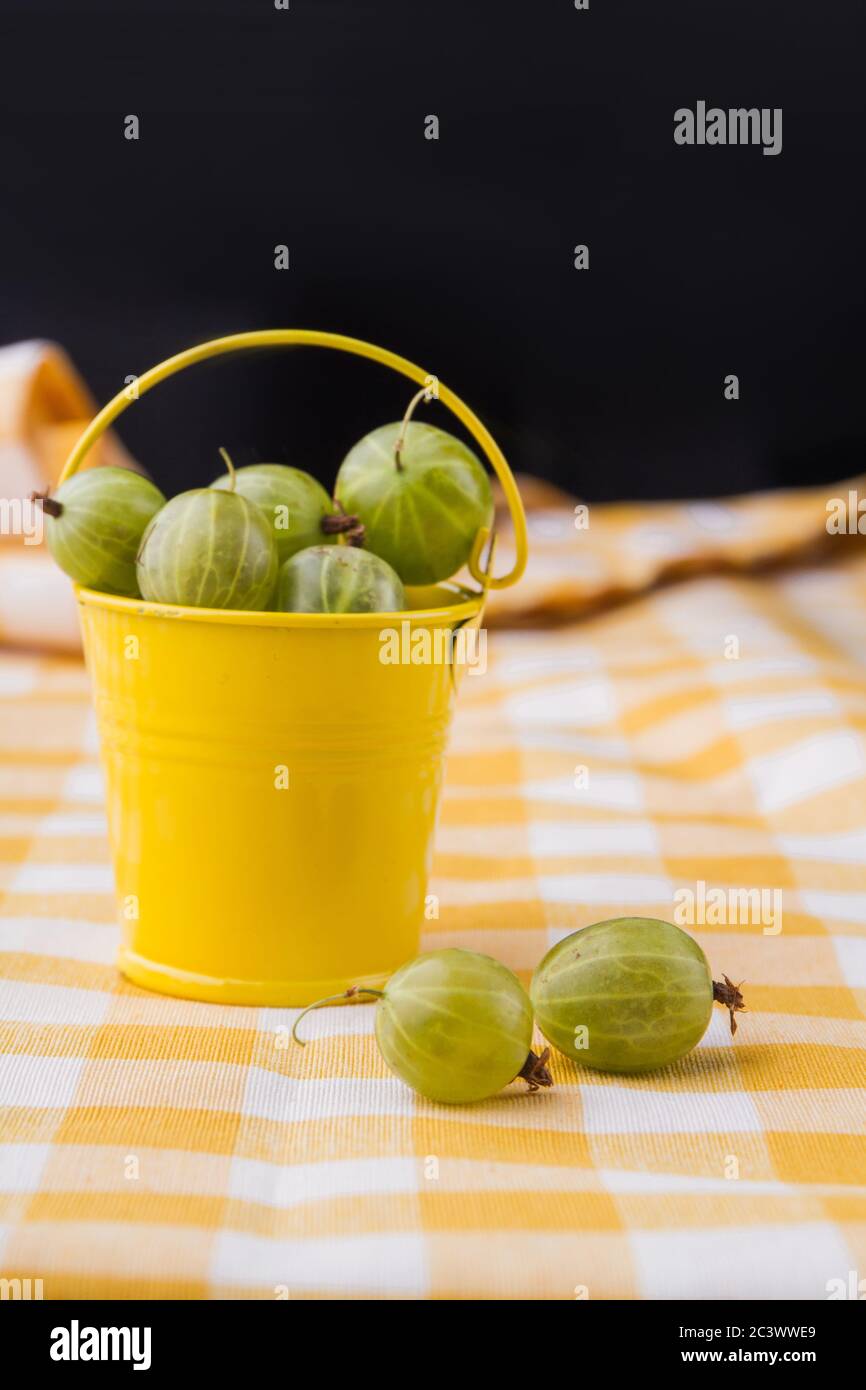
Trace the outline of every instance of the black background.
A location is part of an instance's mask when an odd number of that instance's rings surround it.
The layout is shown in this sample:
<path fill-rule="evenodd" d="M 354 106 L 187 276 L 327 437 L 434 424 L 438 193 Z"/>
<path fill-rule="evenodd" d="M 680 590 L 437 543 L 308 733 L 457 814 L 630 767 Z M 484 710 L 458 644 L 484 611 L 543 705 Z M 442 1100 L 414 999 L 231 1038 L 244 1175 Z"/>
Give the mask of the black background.
<path fill-rule="evenodd" d="M 864 467 L 864 30 L 861 0 L 597 0 L 580 13 L 570 0 L 437 0 L 295 0 L 282 12 L 269 0 L 173 0 L 169 2 L 0 0 L 0 341 L 49 336 L 67 347 L 100 401 L 162 357 L 212 335 L 265 326 L 319 327 L 368 338 L 418 361 L 466 398 L 495 433 L 514 467 L 559 481 L 585 497 L 704 495 L 841 478 Z M 355 360 L 308 350 L 207 364 L 167 383 L 125 415 L 121 434 L 168 490 L 205 482 L 222 470 L 215 449 L 225 443 L 240 462 L 276 458 L 309 468 L 329 483 L 344 452 L 366 430 L 400 415 L 410 392 L 401 379 Z M 673 143 L 673 112 L 702 98 L 710 105 L 783 107 L 783 153 L 768 158 L 756 147 L 682 148 Z M 590 271 L 573 269 L 574 244 L 589 244 Z M 124 140 L 124 116 L 140 115 L 141 140 Z M 739 374 L 741 400 L 723 399 L 724 376 Z M 274 270 L 274 246 L 289 245 L 291 269 Z M 424 117 L 439 115 L 440 141 L 424 139 Z M 426 417 L 450 427 L 442 406 Z"/>

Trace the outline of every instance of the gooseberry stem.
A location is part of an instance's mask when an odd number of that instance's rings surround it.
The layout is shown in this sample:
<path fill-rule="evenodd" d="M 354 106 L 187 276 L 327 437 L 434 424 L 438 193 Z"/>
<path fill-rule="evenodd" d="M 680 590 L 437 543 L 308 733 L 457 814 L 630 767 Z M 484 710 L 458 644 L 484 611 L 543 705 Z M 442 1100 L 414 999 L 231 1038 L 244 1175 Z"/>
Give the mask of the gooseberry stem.
<path fill-rule="evenodd" d="M 523 1066 L 517 1075 L 526 1081 L 530 1092 L 534 1092 L 543 1087 L 550 1087 L 554 1084 L 552 1077 L 546 1065 L 550 1055 L 550 1049 L 546 1047 L 539 1055 L 530 1050 Z"/>
<path fill-rule="evenodd" d="M 236 483 L 236 471 L 230 456 L 224 447 L 220 447 L 219 452 L 228 470 L 230 479 L 227 491 L 235 492 Z"/>
<path fill-rule="evenodd" d="M 309 1012 L 329 1003 L 343 1001 L 361 995 L 365 995 L 380 998 L 384 997 L 384 991 L 358 986 L 352 986 L 341 994 L 325 997 L 306 1007 L 295 1021 L 292 1030 L 292 1038 L 300 1046 L 307 1045 L 297 1034 L 298 1025 Z"/>
<path fill-rule="evenodd" d="M 731 1034 L 735 1034 L 737 1030 L 737 1024 L 735 1016 L 735 1011 L 745 1011 L 746 1007 L 740 989 L 743 981 L 738 985 L 734 985 L 728 977 L 723 974 L 723 982 L 713 981 L 713 1000 L 722 1004 L 729 1009 Z"/>
<path fill-rule="evenodd" d="M 64 509 L 63 504 L 52 498 L 47 493 L 39 493 L 34 491 L 30 495 L 30 502 L 39 502 L 45 514 L 55 518 L 59 517 L 62 513 Z"/>
<path fill-rule="evenodd" d="M 357 515 L 346 513 L 341 503 L 335 498 L 335 505 L 339 511 L 323 516 L 321 520 L 321 529 L 324 535 L 343 535 L 349 545 L 357 547 L 363 546 L 365 537 L 365 527 Z"/>
<path fill-rule="evenodd" d="M 417 406 L 421 400 L 428 397 L 429 387 L 424 387 L 415 394 L 409 403 L 405 412 L 394 448 L 395 465 L 398 471 L 404 471 L 404 466 L 401 460 L 401 452 L 404 446 L 406 429 Z"/>

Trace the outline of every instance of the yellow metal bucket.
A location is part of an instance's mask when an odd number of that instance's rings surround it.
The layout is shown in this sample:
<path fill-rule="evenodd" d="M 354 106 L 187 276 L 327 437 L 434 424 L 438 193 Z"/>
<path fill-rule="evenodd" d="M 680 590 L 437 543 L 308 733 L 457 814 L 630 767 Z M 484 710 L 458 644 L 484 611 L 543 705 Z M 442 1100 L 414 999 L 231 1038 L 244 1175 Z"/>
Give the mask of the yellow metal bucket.
<path fill-rule="evenodd" d="M 496 579 L 480 567 L 488 535 L 480 532 L 469 567 L 482 589 L 476 594 L 450 584 L 409 591 L 410 608 L 404 613 L 334 615 L 243 612 L 170 607 L 78 589 L 86 659 L 92 679 L 106 785 L 110 836 L 122 929 L 120 968 L 136 984 L 171 995 L 236 1004 L 299 1006 L 359 983 L 378 985 L 416 952 L 428 902 L 427 885 L 445 750 L 456 685 L 447 639 L 448 630 L 481 623 L 486 589 L 516 582 L 526 563 L 525 519 L 515 483 L 500 450 L 473 413 L 441 384 L 437 394 L 469 430 L 499 477 L 512 512 L 518 548 L 511 572 Z M 432 378 L 408 361 L 360 340 L 305 330 L 268 330 L 223 338 L 195 347 L 152 369 L 103 408 L 79 440 L 64 468 L 63 479 L 75 471 L 94 442 L 127 406 L 168 375 L 211 356 L 248 348 L 301 344 L 341 349 L 383 363 L 422 385 Z"/>

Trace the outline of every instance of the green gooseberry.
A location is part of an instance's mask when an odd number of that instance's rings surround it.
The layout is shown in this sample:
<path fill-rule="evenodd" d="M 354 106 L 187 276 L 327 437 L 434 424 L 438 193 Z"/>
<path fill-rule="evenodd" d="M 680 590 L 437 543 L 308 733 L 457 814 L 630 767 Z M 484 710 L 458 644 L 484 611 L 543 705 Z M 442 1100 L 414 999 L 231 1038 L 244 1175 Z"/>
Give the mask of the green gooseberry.
<path fill-rule="evenodd" d="M 380 1052 L 391 1071 L 424 1097 L 441 1103 L 460 1104 L 481 1101 L 495 1094 L 512 1081 L 522 1076 L 532 1091 L 553 1084 L 545 1065 L 548 1053 L 538 1056 L 531 1051 L 533 1020 L 530 1000 L 516 976 L 505 966 L 489 956 L 458 948 L 447 948 L 420 955 L 396 971 L 382 990 L 355 987 L 333 1000 L 321 1000 L 310 1008 L 363 994 L 378 998 L 374 1028 Z M 297 1018 L 293 1032 L 298 1043 L 297 1027 L 307 1010 Z"/>
<path fill-rule="evenodd" d="M 381 613 L 402 611 L 406 605 L 405 590 L 399 577 L 386 562 L 370 552 L 345 545 L 312 546 L 291 557 L 280 569 L 274 605 L 277 611 L 319 613 L 374 612 Z"/>
<path fill-rule="evenodd" d="M 278 570 L 277 548 L 271 525 L 256 505 L 231 490 L 203 488 L 187 491 L 171 499 L 151 521 L 142 539 L 137 562 L 138 581 L 142 596 L 149 601 L 176 605 L 252 611 L 266 609 L 272 597 Z M 224 454 L 230 472 L 234 472 L 229 457 Z"/>
<path fill-rule="evenodd" d="M 136 557 L 144 531 L 152 519 L 165 505 L 165 496 L 151 481 L 130 469 L 105 465 L 76 473 L 59 486 L 53 495 L 33 494 L 44 511 L 46 541 L 53 558 L 63 571 L 78 584 L 102 592 L 137 598 Z"/>
<path fill-rule="evenodd" d="M 408 420 L 414 401 L 403 421 L 384 425 L 363 437 L 347 454 L 338 472 L 334 496 L 347 513 L 356 515 L 365 528 L 365 543 L 395 569 L 406 585 L 433 584 L 452 577 L 469 559 L 479 529 L 492 527 L 494 505 L 490 477 L 474 452 L 454 436 L 431 425 Z"/>
<path fill-rule="evenodd" d="M 333 544 L 338 540 L 340 532 L 351 530 L 352 520 L 335 513 L 334 504 L 323 486 L 309 474 L 299 469 L 278 463 L 261 463 L 238 468 L 233 476 L 229 471 L 210 484 L 215 489 L 234 491 L 259 507 L 272 525 L 280 565 L 296 553 L 314 545 Z"/>
<path fill-rule="evenodd" d="M 725 975 L 722 982 L 714 982 L 705 954 L 693 938 L 672 923 L 650 918 L 619 918 L 593 924 L 566 937 L 549 951 L 534 972 L 530 991 L 538 1025 L 546 1039 L 567 1056 L 591 1068 L 611 1072 L 646 1072 L 679 1060 L 695 1047 L 706 1031 L 714 1000 L 729 1008 L 732 1032 L 736 1031 L 735 1011 L 745 1007 L 738 988 Z"/>

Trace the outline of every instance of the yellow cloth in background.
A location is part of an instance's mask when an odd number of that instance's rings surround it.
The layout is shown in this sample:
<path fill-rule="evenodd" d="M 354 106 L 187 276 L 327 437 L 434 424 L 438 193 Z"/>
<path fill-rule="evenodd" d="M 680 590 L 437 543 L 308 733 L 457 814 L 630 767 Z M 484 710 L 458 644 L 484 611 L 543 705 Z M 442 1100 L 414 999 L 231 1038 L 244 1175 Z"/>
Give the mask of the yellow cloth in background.
<path fill-rule="evenodd" d="M 518 1084 L 485 1104 L 459 1109 L 426 1103 L 389 1074 L 374 1045 L 372 1005 L 327 1009 L 307 1017 L 305 1050 L 285 1045 L 294 1011 L 204 1005 L 153 996 L 122 981 L 114 966 L 117 932 L 94 726 L 86 674 L 76 658 L 0 653 L 0 1276 L 43 1280 L 44 1297 L 825 1298 L 866 1275 L 866 560 L 857 544 L 825 534 L 825 491 L 711 503 L 591 508 L 589 530 L 575 530 L 573 507 L 549 498 L 532 516 L 533 558 L 525 586 L 497 597 L 499 621 L 527 625 L 490 634 L 488 672 L 462 681 L 430 888 L 441 904 L 423 945 L 459 945 L 491 953 L 527 977 L 546 949 L 567 932 L 608 916 L 643 914 L 672 919 L 678 890 L 779 890 L 772 920 L 698 921 L 690 926 L 715 971 L 742 981 L 748 1008 L 733 1039 L 719 1008 L 699 1049 L 671 1069 L 638 1078 L 597 1075 L 554 1057 L 555 1089 L 529 1097 Z M 810 558 L 833 540 L 839 558 L 817 565 Z"/>
<path fill-rule="evenodd" d="M 627 600 L 660 584 L 668 584 L 706 573 L 759 572 L 798 562 L 838 558 L 844 549 L 860 547 L 861 535 L 828 535 L 828 499 L 838 499 L 847 506 L 851 490 L 860 496 L 866 513 L 866 476 L 830 486 L 704 500 L 642 503 L 590 504 L 585 507 L 533 478 L 519 480 L 528 514 L 530 555 L 526 576 L 517 587 L 493 594 L 490 617 L 493 624 L 510 626 L 568 621 Z M 496 570 L 504 572 L 514 558 L 507 531 L 498 544 Z"/>
<path fill-rule="evenodd" d="M 32 528 L 15 528 L 18 516 L 9 503 L 22 503 L 33 492 L 42 492 L 56 484 L 67 455 L 97 408 L 66 354 L 56 345 L 38 340 L 0 347 L 0 643 L 62 651 L 80 650 L 77 614 L 71 586 L 54 564 L 44 544 L 34 545 Z M 138 467 L 114 435 L 109 434 L 99 440 L 85 466 L 112 465 Z"/>

